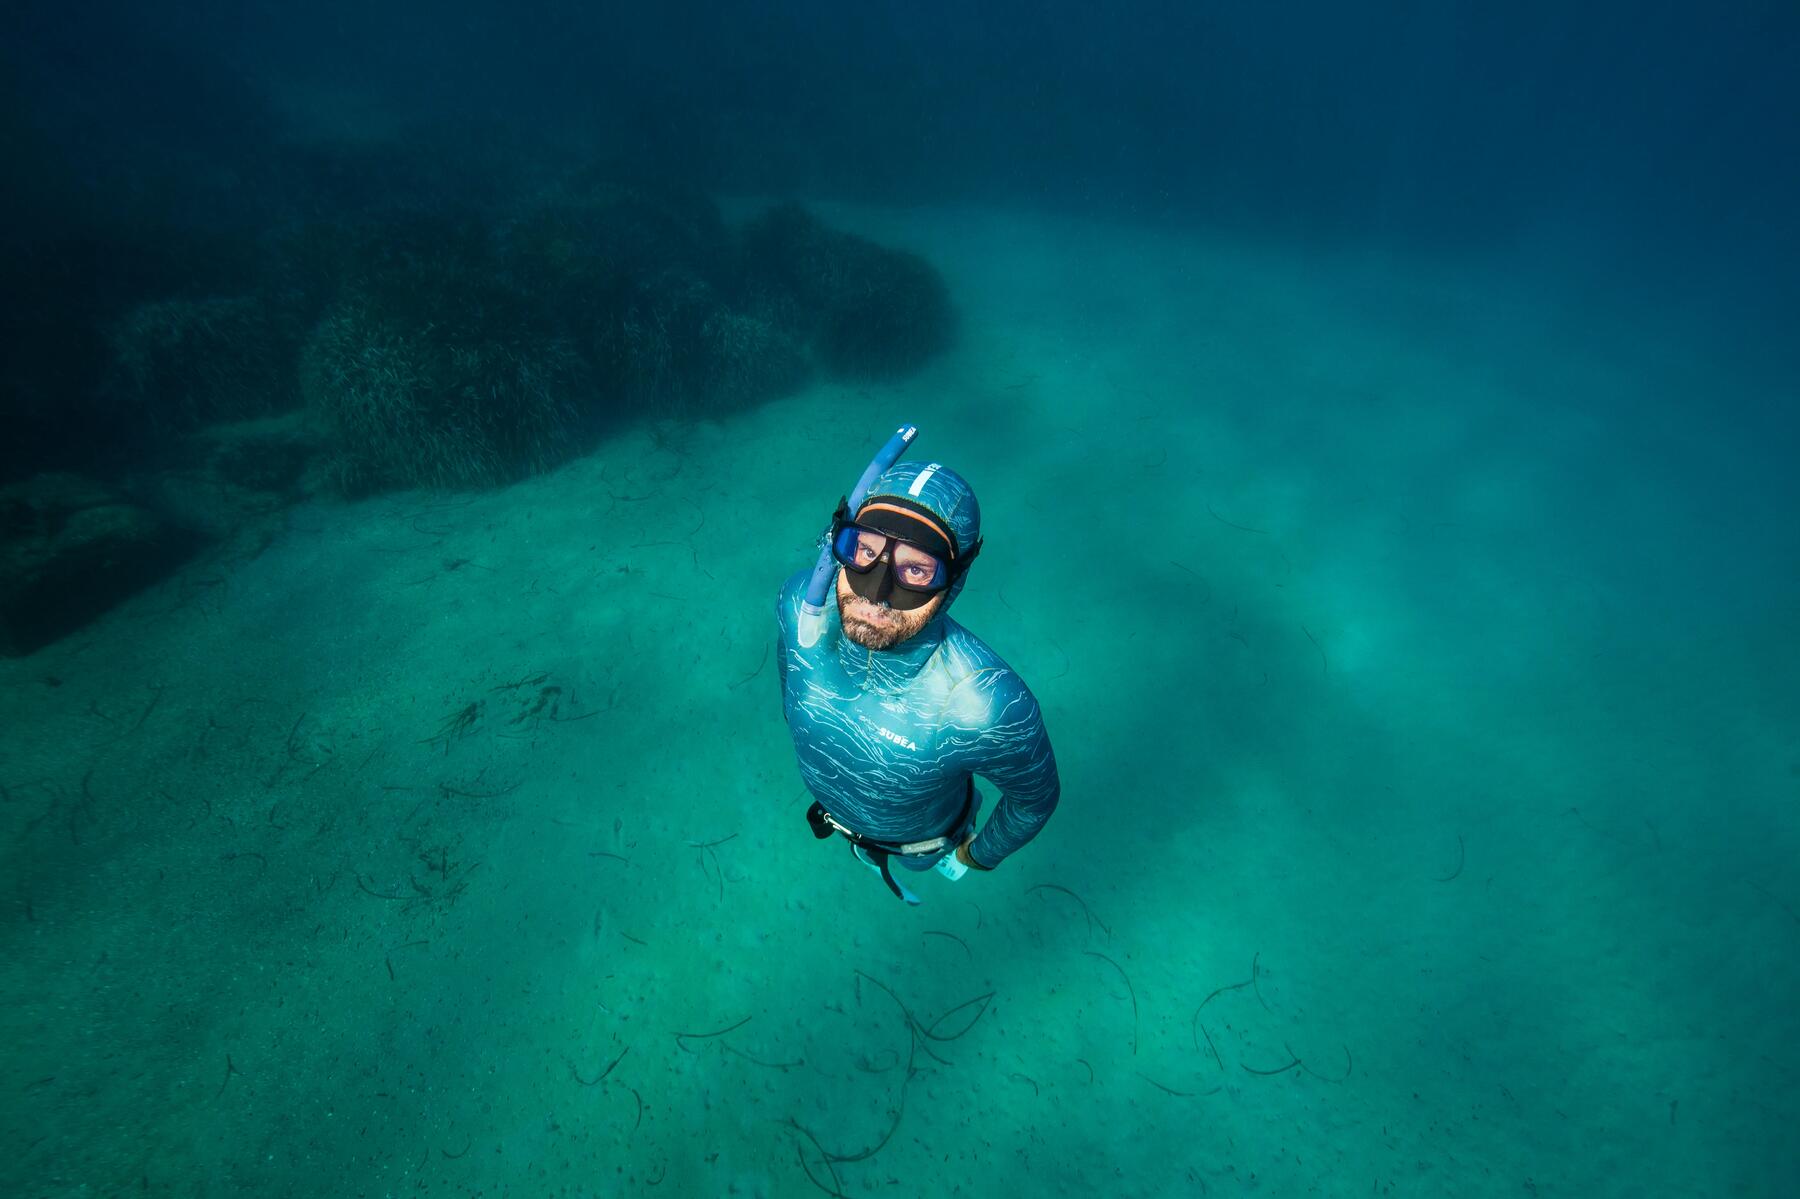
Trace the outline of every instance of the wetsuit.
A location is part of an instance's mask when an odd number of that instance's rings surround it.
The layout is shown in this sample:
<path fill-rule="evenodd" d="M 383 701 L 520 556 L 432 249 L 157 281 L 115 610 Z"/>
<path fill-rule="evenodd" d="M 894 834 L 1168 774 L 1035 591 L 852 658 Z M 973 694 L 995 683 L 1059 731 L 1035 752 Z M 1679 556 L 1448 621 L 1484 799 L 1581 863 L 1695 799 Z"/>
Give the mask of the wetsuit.
<path fill-rule="evenodd" d="M 827 602 L 826 629 L 816 644 L 804 649 L 794 632 L 808 571 L 788 579 L 778 601 L 778 664 L 785 712 L 804 781 L 814 798 L 841 826 L 882 842 L 901 843 L 949 836 L 951 851 L 967 837 L 980 803 L 971 779 L 977 773 L 1001 791 L 999 802 L 969 849 L 977 865 L 992 868 L 1033 838 L 1055 809 L 1061 792 L 1055 760 L 1036 700 L 1017 674 L 992 649 L 940 610 L 918 634 L 888 650 L 868 651 L 844 635 L 834 599 Z M 945 852 L 893 858 L 914 870 L 928 870 Z"/>

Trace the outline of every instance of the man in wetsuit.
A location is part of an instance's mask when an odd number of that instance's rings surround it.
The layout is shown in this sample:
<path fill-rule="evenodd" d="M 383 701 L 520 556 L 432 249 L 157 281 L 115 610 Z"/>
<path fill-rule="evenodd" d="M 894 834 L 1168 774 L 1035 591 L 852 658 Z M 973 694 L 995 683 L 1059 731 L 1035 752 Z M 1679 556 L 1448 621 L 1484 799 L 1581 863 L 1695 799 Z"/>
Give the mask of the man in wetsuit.
<path fill-rule="evenodd" d="M 778 661 L 785 713 L 804 780 L 815 801 L 808 815 L 816 836 L 842 835 L 897 896 L 913 904 L 919 901 L 894 873 L 893 865 L 959 877 L 966 869 L 991 870 L 1037 834 L 1057 805 L 1061 784 L 1038 704 L 1020 677 L 985 643 L 946 615 L 981 547 L 979 506 L 967 481 L 939 463 L 897 462 L 882 471 L 854 511 L 841 503 L 827 537 L 836 569 L 834 605 L 826 605 L 822 630 L 810 646 L 797 634 L 808 571 L 789 578 L 778 601 Z M 972 780 L 978 773 L 1002 792 L 992 815 L 976 830 L 981 799 Z"/>

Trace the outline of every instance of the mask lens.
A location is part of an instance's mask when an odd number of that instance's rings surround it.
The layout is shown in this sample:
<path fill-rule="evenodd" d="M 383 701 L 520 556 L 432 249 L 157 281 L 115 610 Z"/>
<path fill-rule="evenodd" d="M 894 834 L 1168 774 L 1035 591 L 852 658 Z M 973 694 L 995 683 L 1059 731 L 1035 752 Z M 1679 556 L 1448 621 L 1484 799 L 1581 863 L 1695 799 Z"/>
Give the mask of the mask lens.
<path fill-rule="evenodd" d="M 846 524 L 838 529 L 833 538 L 833 556 L 840 564 L 860 573 L 866 572 L 873 568 L 886 548 L 887 538 L 881 534 L 852 525 Z"/>
<path fill-rule="evenodd" d="M 910 590 L 928 592 L 941 591 L 947 580 L 947 572 L 939 559 L 915 546 L 902 542 L 894 542 L 891 547 L 892 567 L 897 585 Z"/>

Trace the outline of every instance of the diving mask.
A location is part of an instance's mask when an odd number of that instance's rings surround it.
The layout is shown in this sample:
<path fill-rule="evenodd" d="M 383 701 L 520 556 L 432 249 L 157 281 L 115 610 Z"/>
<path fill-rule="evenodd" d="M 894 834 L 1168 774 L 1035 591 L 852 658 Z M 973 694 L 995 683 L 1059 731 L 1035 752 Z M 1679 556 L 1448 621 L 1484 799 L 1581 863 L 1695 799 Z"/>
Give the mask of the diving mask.
<path fill-rule="evenodd" d="M 936 595 L 948 589 L 974 559 L 975 551 L 959 559 L 950 533 L 929 510 L 895 497 L 870 497 L 852 520 L 847 503 L 841 501 L 832 523 L 830 537 L 832 557 L 845 568 L 846 583 L 855 594 L 873 603 L 884 603 L 898 611 L 910 611 L 925 606 Z"/>

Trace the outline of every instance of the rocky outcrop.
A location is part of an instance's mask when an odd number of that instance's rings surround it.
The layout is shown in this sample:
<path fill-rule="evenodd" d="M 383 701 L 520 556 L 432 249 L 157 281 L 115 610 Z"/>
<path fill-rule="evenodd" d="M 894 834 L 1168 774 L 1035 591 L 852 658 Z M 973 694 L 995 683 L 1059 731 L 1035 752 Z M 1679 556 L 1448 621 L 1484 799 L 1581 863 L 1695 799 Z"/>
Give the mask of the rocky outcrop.
<path fill-rule="evenodd" d="M 152 512 L 81 476 L 52 472 L 0 489 L 0 654 L 20 657 L 67 635 L 127 597 L 168 574 L 194 550 L 194 539 Z"/>

